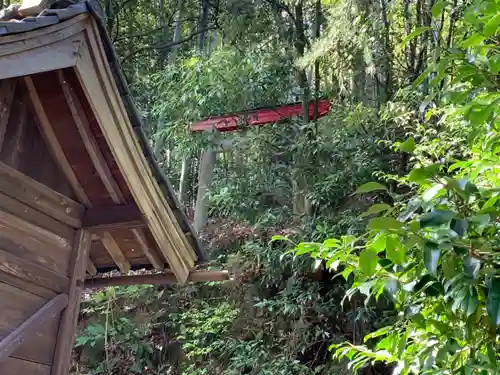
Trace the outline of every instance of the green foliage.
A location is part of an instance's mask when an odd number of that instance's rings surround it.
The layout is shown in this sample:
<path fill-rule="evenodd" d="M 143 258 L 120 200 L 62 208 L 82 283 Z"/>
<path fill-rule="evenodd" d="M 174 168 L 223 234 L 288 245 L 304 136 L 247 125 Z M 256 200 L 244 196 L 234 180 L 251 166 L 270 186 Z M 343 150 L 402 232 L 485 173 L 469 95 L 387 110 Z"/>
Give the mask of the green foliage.
<path fill-rule="evenodd" d="M 498 36 L 498 4 L 492 1 L 477 1 L 464 11 L 461 28 L 469 34 L 466 39 L 457 41 L 456 49 L 438 56 L 424 75 L 438 73 L 429 83 L 432 89 L 430 97 L 441 98 L 439 111 L 430 109 L 427 114 L 428 127 L 432 130 L 439 123 L 439 132 L 458 135 L 452 143 L 462 159 L 457 161 L 448 150 L 449 134 L 443 138 L 431 140 L 426 129 L 416 134 L 420 139 L 416 147 L 413 141 L 395 144 L 401 151 L 414 152 L 416 167 L 400 182 L 410 184 L 415 194 L 409 195 L 391 193 L 395 208 L 373 208 L 367 212 L 378 216 L 369 220 L 365 234 L 326 240 L 322 243 L 299 244 L 294 250 L 296 254 L 310 253 L 315 258 L 325 261 L 327 266 L 352 282 L 345 298 L 353 298 L 358 292 L 365 296 L 365 304 L 388 299 L 399 313 L 391 324 L 365 336 L 365 345 L 342 344 L 331 347 L 336 358 L 347 358 L 353 371 L 358 371 L 368 364 L 379 361 L 394 364 L 396 374 L 498 374 L 498 368 L 499 278 L 498 234 L 500 215 L 497 203 L 498 177 L 498 156 L 494 146 L 499 122 L 497 110 L 498 86 L 494 61 L 500 51 L 495 44 L 487 43 L 485 39 Z M 381 187 L 374 182 L 359 187 L 358 192 L 370 192 Z M 442 6 L 433 10 L 434 15 L 444 11 Z M 468 92 L 466 96 L 456 94 L 459 90 Z"/>
<path fill-rule="evenodd" d="M 317 18 L 316 2 L 236 1 L 210 2 L 207 31 L 202 39 L 199 1 L 131 2 L 106 2 L 109 28 L 162 165 L 177 188 L 183 156 L 192 155 L 187 210 L 196 194 L 199 152 L 205 146 L 218 150 L 223 141 L 232 141 L 233 151 L 219 154 L 209 197 L 211 223 L 202 237 L 217 268 L 231 268 L 236 280 L 232 285 L 206 284 L 164 288 L 142 287 L 113 288 L 95 293 L 86 301 L 76 351 L 80 359 L 80 373 L 122 375 L 136 372 L 186 375 L 349 374 L 355 371 L 364 373 L 481 375 L 498 374 L 498 325 L 500 321 L 500 277 L 498 270 L 499 162 L 498 110 L 500 65 L 498 1 L 379 1 L 355 0 L 321 1 Z M 259 128 L 249 127 L 238 133 L 192 135 L 188 126 L 201 118 L 314 98 L 325 97 L 333 104 L 329 116 L 308 123 L 298 118 Z M 171 46 L 179 3 L 183 5 L 180 45 Z M 300 237 L 312 240 L 295 245 L 295 257 L 281 256 L 290 243 L 285 238 L 297 243 Z M 296 210 L 297 197 L 303 195 L 310 210 Z M 314 36 L 316 21 L 320 26 L 321 37 Z"/>

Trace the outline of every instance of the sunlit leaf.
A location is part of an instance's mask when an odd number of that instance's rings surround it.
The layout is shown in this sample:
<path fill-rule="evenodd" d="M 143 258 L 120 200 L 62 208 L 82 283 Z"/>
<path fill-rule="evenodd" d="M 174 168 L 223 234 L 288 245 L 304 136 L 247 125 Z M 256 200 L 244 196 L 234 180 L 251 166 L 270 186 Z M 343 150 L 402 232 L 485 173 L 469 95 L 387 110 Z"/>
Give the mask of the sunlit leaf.
<path fill-rule="evenodd" d="M 414 140 L 413 137 L 411 137 L 407 139 L 407 140 L 400 144 L 399 149 L 403 151 L 408 153 L 412 153 L 415 149 L 416 145 Z"/>
<path fill-rule="evenodd" d="M 487 38 L 491 37 L 497 34 L 497 30 L 500 24 L 500 13 L 491 18 L 485 25 L 483 29 L 483 35 Z"/>
<path fill-rule="evenodd" d="M 377 265 L 377 259 L 378 259 L 376 251 L 372 249 L 368 248 L 365 248 L 360 254 L 359 259 L 359 263 L 360 269 L 365 275 L 369 277 L 373 275 L 375 273 Z"/>
<path fill-rule="evenodd" d="M 371 219 L 368 225 L 369 229 L 380 230 L 394 230 L 401 229 L 403 225 L 404 224 L 391 217 L 379 217 L 377 218 Z"/>
<path fill-rule="evenodd" d="M 403 40 L 401 44 L 401 47 L 403 50 L 406 46 L 408 42 L 409 42 L 416 37 L 430 30 L 432 30 L 432 28 L 428 27 L 418 27 L 414 29 L 414 31 L 407 35 Z"/>
<path fill-rule="evenodd" d="M 363 217 L 371 215 L 380 213 L 391 209 L 392 208 L 390 205 L 383 203 L 380 203 L 372 205 L 366 212 L 365 212 L 360 216 Z"/>
<path fill-rule="evenodd" d="M 382 190 L 386 191 L 387 189 L 385 186 L 379 183 L 375 182 L 370 182 L 360 186 L 356 191 L 357 195 L 358 194 L 368 193 L 374 191 L 378 191 Z"/>

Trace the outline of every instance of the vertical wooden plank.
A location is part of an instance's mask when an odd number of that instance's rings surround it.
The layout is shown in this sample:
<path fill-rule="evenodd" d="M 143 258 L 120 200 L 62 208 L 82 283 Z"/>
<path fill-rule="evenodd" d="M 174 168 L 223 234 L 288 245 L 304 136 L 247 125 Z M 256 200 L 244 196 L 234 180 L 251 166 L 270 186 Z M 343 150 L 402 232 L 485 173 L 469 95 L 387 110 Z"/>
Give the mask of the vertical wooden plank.
<path fill-rule="evenodd" d="M 89 257 L 89 253 L 91 241 L 91 235 L 88 231 L 80 229 L 76 234 L 74 244 L 74 252 L 70 268 L 71 275 L 71 279 L 69 287 L 69 299 L 68 306 L 63 312 L 59 329 L 51 375 L 67 375 L 69 371 L 72 350 L 83 288 L 86 267 Z"/>
<path fill-rule="evenodd" d="M 2 150 L 3 144 L 10 113 L 14 96 L 17 80 L 15 79 L 8 79 L 10 80 L 5 80 L 0 83 L 0 151 Z"/>
<path fill-rule="evenodd" d="M 10 161 L 7 163 L 16 169 L 19 169 L 19 165 L 22 154 L 24 150 L 23 143 L 25 136 L 26 132 L 27 116 L 27 105 L 24 101 L 21 105 L 19 117 L 16 122 L 16 128 L 14 136 L 12 140 L 12 149 L 10 155 Z"/>
<path fill-rule="evenodd" d="M 78 180 L 61 147 L 49 121 L 39 97 L 32 79 L 27 75 L 24 80 L 28 89 L 28 93 L 38 118 L 41 132 L 45 138 L 50 149 L 53 154 L 56 161 L 60 166 L 79 200 L 83 204 L 88 207 L 92 206 L 90 201 L 84 190 Z"/>

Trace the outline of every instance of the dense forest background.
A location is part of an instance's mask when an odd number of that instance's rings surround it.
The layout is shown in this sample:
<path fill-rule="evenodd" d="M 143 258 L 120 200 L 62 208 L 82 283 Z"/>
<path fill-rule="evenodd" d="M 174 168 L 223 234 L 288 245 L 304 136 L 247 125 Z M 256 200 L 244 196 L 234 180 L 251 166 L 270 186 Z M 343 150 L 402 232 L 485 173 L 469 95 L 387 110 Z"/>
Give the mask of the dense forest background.
<path fill-rule="evenodd" d="M 86 296 L 75 351 L 74 372 L 84 374 L 268 375 L 350 374 L 358 370 L 362 375 L 401 374 L 497 374 L 500 298 L 498 218 L 499 214 L 499 175 L 500 1 L 490 0 L 104 0 L 106 22 L 156 154 L 202 238 L 210 260 L 201 267 L 228 268 L 235 281 L 170 287 L 134 286 L 105 289 Z M 304 115 L 261 128 L 242 126 L 241 132 L 196 134 L 189 132 L 189 125 L 206 117 L 298 102 L 302 103 Z M 332 108 L 327 117 L 308 121 L 307 107 L 321 98 L 330 100 Z"/>

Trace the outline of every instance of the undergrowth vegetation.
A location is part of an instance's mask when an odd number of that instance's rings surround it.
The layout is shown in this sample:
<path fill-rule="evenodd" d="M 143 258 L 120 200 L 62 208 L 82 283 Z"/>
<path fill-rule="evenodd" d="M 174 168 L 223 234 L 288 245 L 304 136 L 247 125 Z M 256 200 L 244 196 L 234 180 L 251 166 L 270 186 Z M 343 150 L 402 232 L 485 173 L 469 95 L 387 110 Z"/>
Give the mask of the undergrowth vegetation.
<path fill-rule="evenodd" d="M 253 2 L 221 1 L 210 5 L 210 15 L 202 26 L 198 1 L 162 2 L 171 15 L 183 13 L 183 41 L 179 50 L 161 50 L 124 61 L 162 166 L 180 191 L 188 213 L 194 209 L 201 149 L 220 150 L 207 198 L 209 221 L 200 235 L 211 259 L 204 267 L 227 268 L 234 278 L 231 282 L 162 287 L 136 286 L 109 288 L 85 296 L 75 351 L 74 371 L 79 374 L 274 375 L 352 374 L 373 375 L 497 375 L 500 314 L 500 269 L 498 228 L 500 215 L 498 110 L 500 101 L 500 2 L 496 0 L 453 1 L 405 0 L 372 2 L 363 0 L 285 1 L 265 0 Z M 333 103 L 329 115 L 312 121 L 296 118 L 263 127 L 245 127 L 240 133 L 189 135 L 189 125 L 203 117 L 298 101 L 308 103 L 323 96 Z M 168 27 L 148 14 L 151 4 L 136 1 L 137 13 L 130 13 L 127 3 L 116 7 L 114 16 L 125 19 L 117 31 L 130 35 L 130 46 L 135 44 L 131 27 L 143 23 L 158 40 L 168 34 L 155 35 L 158 24 Z M 194 46 L 191 31 L 203 26 L 211 32 Z M 117 42 L 118 53 L 126 57 L 128 45 Z M 224 141 L 230 141 L 230 150 L 223 149 Z"/>

